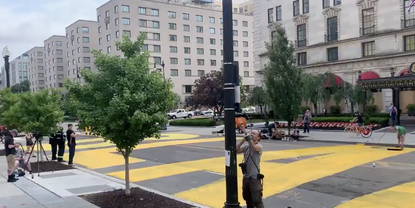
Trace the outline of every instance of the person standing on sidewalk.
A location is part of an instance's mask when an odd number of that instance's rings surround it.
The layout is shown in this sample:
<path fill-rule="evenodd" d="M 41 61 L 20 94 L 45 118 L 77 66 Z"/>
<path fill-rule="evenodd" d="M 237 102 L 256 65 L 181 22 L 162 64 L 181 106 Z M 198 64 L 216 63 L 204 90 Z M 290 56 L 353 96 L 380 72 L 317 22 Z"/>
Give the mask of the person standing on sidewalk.
<path fill-rule="evenodd" d="M 14 130 L 14 129 L 9 132 L 6 131 L 5 134 L 5 140 L 4 144 L 5 146 L 5 150 L 8 167 L 7 174 L 8 172 L 8 178 L 7 182 L 15 182 L 19 179 L 17 179 L 15 177 L 14 171 L 16 162 L 15 156 L 16 152 L 16 146 L 14 143 L 14 137 L 18 135 L 18 134 L 17 130 Z"/>
<path fill-rule="evenodd" d="M 308 110 L 307 109 L 304 115 L 303 121 L 304 125 L 304 132 L 302 133 L 307 133 L 305 132 L 309 133 L 310 132 L 310 128 L 311 116 L 312 118 L 310 111 Z"/>
<path fill-rule="evenodd" d="M 77 135 L 75 133 L 72 129 L 73 125 L 72 124 L 68 124 L 68 130 L 66 131 L 66 135 L 68 140 L 69 154 L 69 158 L 68 165 L 72 166 L 73 164 L 73 159 L 75 154 L 76 140 Z"/>
<path fill-rule="evenodd" d="M 393 126 L 393 128 L 396 124 L 398 110 L 397 109 L 392 102 L 389 108 L 391 121 L 391 126 Z"/>

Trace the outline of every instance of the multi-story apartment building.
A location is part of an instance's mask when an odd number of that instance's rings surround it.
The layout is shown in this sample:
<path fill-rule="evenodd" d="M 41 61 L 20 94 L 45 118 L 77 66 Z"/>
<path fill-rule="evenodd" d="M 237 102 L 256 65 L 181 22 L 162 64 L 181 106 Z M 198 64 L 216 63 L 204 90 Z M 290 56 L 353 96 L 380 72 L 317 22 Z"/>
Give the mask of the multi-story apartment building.
<path fill-rule="evenodd" d="M 305 72 L 315 74 L 329 72 L 336 74 L 338 80 L 346 81 L 355 84 L 360 74 L 362 79 L 391 77 L 391 68 L 395 69 L 397 75 L 404 75 L 415 58 L 415 8 L 407 11 L 410 0 L 359 0 L 355 1 L 327 0 L 273 0 L 271 1 L 254 1 L 254 36 L 255 70 L 259 72 L 256 76 L 256 85 L 261 85 L 261 69 L 268 61 L 265 52 L 266 48 L 263 42 L 269 42 L 276 25 L 282 26 L 286 29 L 288 38 L 295 44 L 298 65 L 302 67 Z M 385 89 L 374 94 L 376 104 L 381 111 L 387 111 L 392 99 L 391 89 Z M 415 102 L 413 91 L 401 92 L 401 109 L 405 112 L 405 105 Z"/>
<path fill-rule="evenodd" d="M 44 48 L 42 47 L 34 47 L 27 52 L 27 53 L 29 57 L 29 66 L 28 64 L 29 70 L 29 74 L 30 90 L 33 92 L 40 90 L 45 88 L 45 69 L 44 64 L 45 66 L 44 57 Z"/>
<path fill-rule="evenodd" d="M 0 80 L 0 90 L 5 88 L 6 86 L 6 76 L 5 67 L 3 67 L 5 66 L 1 67 Z"/>
<path fill-rule="evenodd" d="M 84 69 L 96 71 L 96 67 L 94 67 L 93 55 L 92 55 L 91 51 L 97 49 L 98 45 L 98 27 L 96 21 L 83 20 L 79 20 L 65 28 L 66 34 L 66 38 L 65 42 L 66 46 L 66 69 L 65 73 L 67 78 L 72 80 L 76 80 L 81 77 L 78 69 L 84 68 Z"/>
<path fill-rule="evenodd" d="M 28 71 L 29 57 L 27 53 L 24 53 L 16 58 L 10 62 L 10 86 L 12 86 L 20 83 L 23 81 L 28 79 Z"/>
<path fill-rule="evenodd" d="M 135 1 L 123 0 L 111 0 L 97 9 L 98 33 L 98 47 L 102 52 L 117 55 L 123 55 L 116 49 L 115 41 L 120 41 L 123 35 L 135 38 L 145 31 L 147 37 L 144 48 L 150 52 L 151 67 L 162 69 L 161 64 L 165 64 L 164 68 L 166 77 L 171 78 L 174 84 L 174 91 L 182 96 L 182 101 L 187 96 L 191 94 L 194 83 L 200 76 L 213 71 L 220 70 L 223 61 L 222 18 L 222 10 L 220 4 L 209 4 L 202 2 L 176 0 L 172 1 L 164 0 L 139 0 Z M 235 61 L 239 61 L 240 71 L 245 86 L 254 86 L 253 53 L 252 49 L 253 39 L 253 16 L 236 13 L 233 15 L 234 51 Z"/>
<path fill-rule="evenodd" d="M 239 4 L 234 4 L 234 13 L 238 13 L 242 14 L 253 15 L 253 0 L 249 0 Z"/>
<path fill-rule="evenodd" d="M 44 64 L 45 88 L 63 88 L 63 82 L 65 75 L 66 53 L 64 43 L 66 43 L 66 37 L 64 36 L 54 35 L 44 41 Z M 41 73 L 38 74 L 42 77 Z"/>

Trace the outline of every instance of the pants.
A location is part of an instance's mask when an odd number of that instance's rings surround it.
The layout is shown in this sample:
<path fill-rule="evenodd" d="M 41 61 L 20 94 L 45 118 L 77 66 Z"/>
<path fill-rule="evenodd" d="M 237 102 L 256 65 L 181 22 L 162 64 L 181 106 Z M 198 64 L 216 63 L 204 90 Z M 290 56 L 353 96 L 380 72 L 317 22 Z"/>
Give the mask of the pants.
<path fill-rule="evenodd" d="M 15 161 L 15 156 L 12 154 L 10 154 L 6 156 L 7 162 L 7 168 L 8 166 L 7 170 L 10 172 L 13 172 L 15 165 L 16 159 Z"/>
<path fill-rule="evenodd" d="M 50 139 L 49 144 L 50 142 L 52 154 L 52 160 L 56 160 L 57 158 L 56 159 L 57 149 L 57 140 L 55 139 Z"/>
<path fill-rule="evenodd" d="M 243 181 L 243 197 L 246 202 L 247 206 L 247 208 L 264 208 L 264 205 L 262 201 L 262 192 L 263 190 L 261 180 L 259 180 L 255 178 L 245 178 L 244 176 Z"/>
<path fill-rule="evenodd" d="M 76 145 L 74 144 L 68 144 L 69 150 L 69 159 L 68 164 L 73 164 L 73 160 L 75 153 L 75 149 Z"/>
<path fill-rule="evenodd" d="M 305 132 L 309 133 L 310 131 L 310 125 L 309 127 L 310 123 L 304 123 L 304 133 L 307 133 Z"/>
<path fill-rule="evenodd" d="M 396 125 L 397 115 L 392 113 L 391 116 L 391 126 L 395 126 Z"/>
<path fill-rule="evenodd" d="M 58 139 L 56 143 L 57 143 L 58 149 L 58 155 L 57 157 L 58 161 L 61 161 L 59 162 L 63 161 L 63 157 L 65 150 L 65 140 L 61 139 Z"/>

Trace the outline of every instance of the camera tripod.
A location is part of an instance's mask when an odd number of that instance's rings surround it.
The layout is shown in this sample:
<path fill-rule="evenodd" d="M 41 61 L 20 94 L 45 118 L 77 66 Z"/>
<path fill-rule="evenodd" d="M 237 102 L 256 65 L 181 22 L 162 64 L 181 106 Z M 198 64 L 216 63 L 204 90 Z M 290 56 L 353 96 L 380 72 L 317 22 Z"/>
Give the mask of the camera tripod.
<path fill-rule="evenodd" d="M 40 175 L 40 165 L 39 156 L 43 156 L 44 155 L 46 157 L 46 161 L 47 161 L 49 165 L 49 161 L 50 162 L 46 153 L 43 147 L 42 142 L 43 136 L 37 135 L 35 135 L 35 141 L 31 151 L 29 155 L 29 157 L 27 161 L 27 164 L 29 164 L 32 157 L 33 152 L 36 146 L 37 149 L 36 154 L 37 154 L 36 159 L 37 157 L 37 172 L 39 177 Z M 50 168 L 52 172 L 54 172 L 52 168 Z M 42 154 L 40 151 L 40 149 L 43 153 L 43 155 Z"/>

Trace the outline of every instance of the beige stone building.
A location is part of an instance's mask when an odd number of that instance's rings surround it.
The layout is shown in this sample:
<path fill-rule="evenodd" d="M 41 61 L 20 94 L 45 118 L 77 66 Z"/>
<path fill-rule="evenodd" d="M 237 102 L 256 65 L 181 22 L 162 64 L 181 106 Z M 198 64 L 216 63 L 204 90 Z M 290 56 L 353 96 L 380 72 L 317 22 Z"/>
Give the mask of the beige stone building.
<path fill-rule="evenodd" d="M 174 84 L 174 91 L 182 96 L 182 100 L 191 94 L 194 83 L 201 75 L 220 69 L 222 64 L 223 51 L 222 38 L 222 12 L 220 3 L 206 3 L 206 1 L 160 0 L 139 0 L 135 1 L 123 0 L 111 0 L 97 9 L 98 33 L 98 47 L 101 52 L 117 55 L 122 55 L 115 47 L 115 41 L 120 41 L 122 36 L 126 35 L 135 39 L 142 31 L 147 33 L 144 48 L 150 52 L 150 63 L 152 67 L 162 69 L 161 65 L 164 61 L 164 73 L 167 78 L 171 78 Z M 252 16 L 238 13 L 234 13 L 234 53 L 235 61 L 239 61 L 240 74 L 243 78 L 243 85 L 254 86 L 253 53 L 253 33 Z"/>
<path fill-rule="evenodd" d="M 297 61 L 306 73 L 318 74 L 328 72 L 336 74 L 338 79 L 355 84 L 359 77 L 358 72 L 362 72 L 361 79 L 372 79 L 390 77 L 392 67 L 395 76 L 404 75 L 409 67 L 415 60 L 415 8 L 407 11 L 409 0 L 322 0 L 297 0 L 293 1 L 279 0 L 270 1 L 254 1 L 254 34 L 255 42 L 254 46 L 256 79 L 256 85 L 262 85 L 261 69 L 268 61 L 265 55 L 265 42 L 270 40 L 271 34 L 276 25 L 281 25 L 286 28 L 288 37 L 292 40 L 296 48 Z M 385 89 L 375 93 L 374 104 L 378 106 L 378 111 L 387 112 L 392 99 L 392 93 L 390 89 Z M 401 91 L 399 101 L 400 107 L 405 114 L 407 104 L 415 103 L 415 96 L 413 91 Z M 335 104 L 331 102 L 319 105 L 320 109 Z M 342 110 L 346 112 L 351 108 L 342 102 Z"/>
<path fill-rule="evenodd" d="M 73 80 L 81 80 L 81 77 L 79 69 L 83 68 L 87 70 L 91 70 L 96 72 L 96 68 L 94 64 L 94 60 L 92 50 L 97 50 L 98 44 L 98 27 L 96 21 L 83 20 L 79 20 L 66 27 L 65 49 L 66 63 L 65 68 L 66 78 Z"/>
<path fill-rule="evenodd" d="M 64 36 L 54 35 L 44 41 L 44 73 L 38 73 L 39 77 L 45 76 L 45 88 L 56 88 L 63 89 L 63 82 L 65 77 L 66 59 L 66 53 L 64 43 L 66 43 L 66 37 Z"/>
<path fill-rule="evenodd" d="M 44 48 L 42 47 L 34 47 L 27 52 L 27 53 L 29 57 L 29 65 L 28 63 L 29 71 L 29 76 L 30 88 L 32 92 L 34 92 L 45 88 L 45 69 L 44 64 L 45 66 L 44 57 Z"/>

